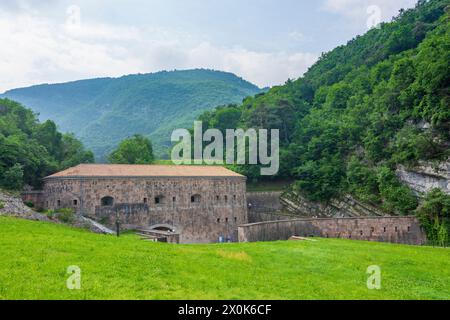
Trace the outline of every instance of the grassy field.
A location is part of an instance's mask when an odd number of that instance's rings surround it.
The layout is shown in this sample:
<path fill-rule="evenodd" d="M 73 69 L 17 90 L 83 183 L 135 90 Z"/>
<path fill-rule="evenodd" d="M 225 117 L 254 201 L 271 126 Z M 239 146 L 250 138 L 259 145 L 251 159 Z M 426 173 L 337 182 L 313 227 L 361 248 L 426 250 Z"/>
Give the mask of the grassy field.
<path fill-rule="evenodd" d="M 320 239 L 316 241 L 210 245 L 173 245 L 143 242 L 131 233 L 120 238 L 99 235 L 54 224 L 33 222 L 0 217 L 0 299 L 450 299 L 450 249 L 406 246 L 341 240 Z M 366 270 L 369 265 L 379 265 L 382 269 L 382 290 L 368 290 L 366 285 L 367 277 Z M 68 290 L 66 286 L 67 268 L 73 265 L 81 268 L 81 290 Z"/>

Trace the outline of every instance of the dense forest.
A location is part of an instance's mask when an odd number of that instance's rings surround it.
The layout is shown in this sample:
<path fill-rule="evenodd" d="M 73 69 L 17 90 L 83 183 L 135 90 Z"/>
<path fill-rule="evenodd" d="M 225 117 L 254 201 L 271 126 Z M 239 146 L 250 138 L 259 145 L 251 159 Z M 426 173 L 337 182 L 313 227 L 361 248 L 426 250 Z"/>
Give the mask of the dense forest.
<path fill-rule="evenodd" d="M 86 146 L 94 152 L 98 162 L 106 162 L 107 155 L 112 152 L 122 140 L 138 133 L 151 138 L 156 156 L 167 157 L 170 146 L 170 137 L 173 130 L 192 126 L 194 120 L 206 110 L 210 110 L 219 105 L 227 103 L 240 103 L 245 97 L 262 92 L 258 87 L 230 73 L 199 69 L 195 70 L 163 72 L 125 76 L 120 78 L 104 78 L 78 81 L 60 84 L 42 85 L 8 91 L 2 96 L 20 102 L 40 114 L 40 120 L 53 120 L 63 132 L 74 132 Z"/>
<path fill-rule="evenodd" d="M 440 161 L 448 158 L 450 154 L 450 27 L 449 21 L 450 2 L 446 0 L 418 1 L 414 9 L 404 10 L 390 22 L 381 25 L 322 56 L 303 77 L 247 99 L 240 105 L 228 105 L 203 114 L 200 118 L 204 123 L 204 129 L 215 127 L 224 130 L 228 128 L 253 128 L 280 129 L 281 159 L 281 169 L 276 179 L 296 179 L 293 188 L 311 200 L 324 202 L 349 193 L 359 199 L 375 205 L 392 214 L 410 214 L 418 207 L 418 199 L 409 188 L 399 182 L 395 173 L 397 165 L 414 166 L 421 160 Z M 251 166 L 240 166 L 234 168 L 253 179 L 259 179 L 259 169 Z"/>
<path fill-rule="evenodd" d="M 20 190 L 26 186 L 39 187 L 42 182 L 42 178 L 59 170 L 65 169 L 81 163 L 94 163 L 94 157 L 92 152 L 86 151 L 81 142 L 76 139 L 72 134 L 63 134 L 57 131 L 56 125 L 51 121 L 40 123 L 35 114 L 18 103 L 7 99 L 0 99 L 0 187 L 11 190 Z"/>

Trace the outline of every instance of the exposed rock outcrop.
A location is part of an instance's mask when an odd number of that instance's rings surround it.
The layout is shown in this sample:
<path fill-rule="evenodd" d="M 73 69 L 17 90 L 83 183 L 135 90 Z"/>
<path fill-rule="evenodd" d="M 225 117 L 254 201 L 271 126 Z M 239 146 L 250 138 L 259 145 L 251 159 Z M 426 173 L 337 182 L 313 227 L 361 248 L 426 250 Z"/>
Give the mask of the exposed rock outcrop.
<path fill-rule="evenodd" d="M 418 166 L 414 168 L 407 168 L 403 166 L 398 166 L 397 175 L 402 182 L 406 184 L 419 195 L 427 193 L 436 188 L 440 189 L 445 193 L 450 195 L 450 160 L 438 165 L 423 162 Z"/>
<path fill-rule="evenodd" d="M 40 221 L 50 221 L 50 219 L 44 215 L 36 212 L 25 205 L 20 197 L 17 197 L 13 195 L 8 194 L 4 192 L 0 191 L 0 215 L 7 216 L 15 217 L 29 220 Z"/>
<path fill-rule="evenodd" d="M 78 215 L 76 219 L 75 226 L 82 228 L 89 229 L 91 232 L 105 234 L 114 234 L 116 233 L 105 226 L 91 219 Z"/>
<path fill-rule="evenodd" d="M 359 201 L 348 195 L 340 199 L 334 199 L 326 204 L 309 201 L 304 197 L 294 192 L 290 192 L 288 193 L 284 193 L 281 197 L 281 202 L 283 205 L 285 211 L 301 217 L 326 218 L 361 217 L 367 217 L 386 216 L 386 213 L 375 207 Z"/>

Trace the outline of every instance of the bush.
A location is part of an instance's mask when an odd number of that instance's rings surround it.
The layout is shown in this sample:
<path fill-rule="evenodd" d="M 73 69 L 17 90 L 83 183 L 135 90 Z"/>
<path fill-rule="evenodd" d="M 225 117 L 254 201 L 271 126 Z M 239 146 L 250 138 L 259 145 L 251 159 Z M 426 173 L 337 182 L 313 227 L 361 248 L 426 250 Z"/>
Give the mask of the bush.
<path fill-rule="evenodd" d="M 55 219 L 59 221 L 64 223 L 69 224 L 73 223 L 75 219 L 75 213 L 73 209 L 68 208 L 64 208 L 62 209 L 58 209 L 57 211 L 51 210 L 44 212 L 47 216 L 50 219 L 55 220 Z"/>
<path fill-rule="evenodd" d="M 400 183 L 394 172 L 388 167 L 381 167 L 378 171 L 378 181 L 380 193 L 383 201 L 383 209 L 390 211 L 388 212 L 404 215 L 412 214 L 418 205 L 418 199 L 409 188 L 404 185 Z"/>
<path fill-rule="evenodd" d="M 428 241 L 433 245 L 446 247 L 450 245 L 450 196 L 445 194 L 439 189 L 434 189 L 426 196 L 425 200 L 417 211 L 417 215 L 427 235 Z"/>
<path fill-rule="evenodd" d="M 30 201 L 27 201 L 23 203 L 25 204 L 25 205 L 30 208 L 34 208 L 34 203 Z"/>
<path fill-rule="evenodd" d="M 0 210 L 5 208 L 5 203 L 2 201 L 0 201 Z"/>
<path fill-rule="evenodd" d="M 75 213 L 73 209 L 67 208 L 63 208 L 65 209 L 59 209 L 55 215 L 56 218 L 61 222 L 69 224 L 74 222 L 75 218 Z"/>

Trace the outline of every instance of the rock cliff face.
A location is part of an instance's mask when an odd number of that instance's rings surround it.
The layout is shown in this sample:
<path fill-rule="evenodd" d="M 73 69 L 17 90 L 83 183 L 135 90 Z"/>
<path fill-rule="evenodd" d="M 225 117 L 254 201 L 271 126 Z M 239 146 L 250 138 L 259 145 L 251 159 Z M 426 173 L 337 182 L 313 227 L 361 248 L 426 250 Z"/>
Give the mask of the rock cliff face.
<path fill-rule="evenodd" d="M 297 193 L 292 192 L 281 195 L 281 203 L 283 204 L 284 210 L 292 214 L 302 217 L 325 218 L 363 217 L 368 217 L 385 216 L 386 214 L 382 211 L 370 205 L 361 202 L 348 195 L 341 199 L 334 199 L 326 204 L 312 202 Z"/>
<path fill-rule="evenodd" d="M 432 189 L 437 188 L 450 195 L 450 160 L 438 165 L 434 165 L 429 163 L 422 163 L 418 166 L 414 168 L 407 168 L 400 166 L 397 171 L 397 175 L 401 181 L 407 185 L 419 195 L 421 195 L 430 192 Z"/>
<path fill-rule="evenodd" d="M 50 221 L 47 217 L 34 211 L 25 205 L 24 204 L 21 198 L 5 193 L 0 191 L 0 216 L 4 215 L 31 220 L 40 221 Z"/>

